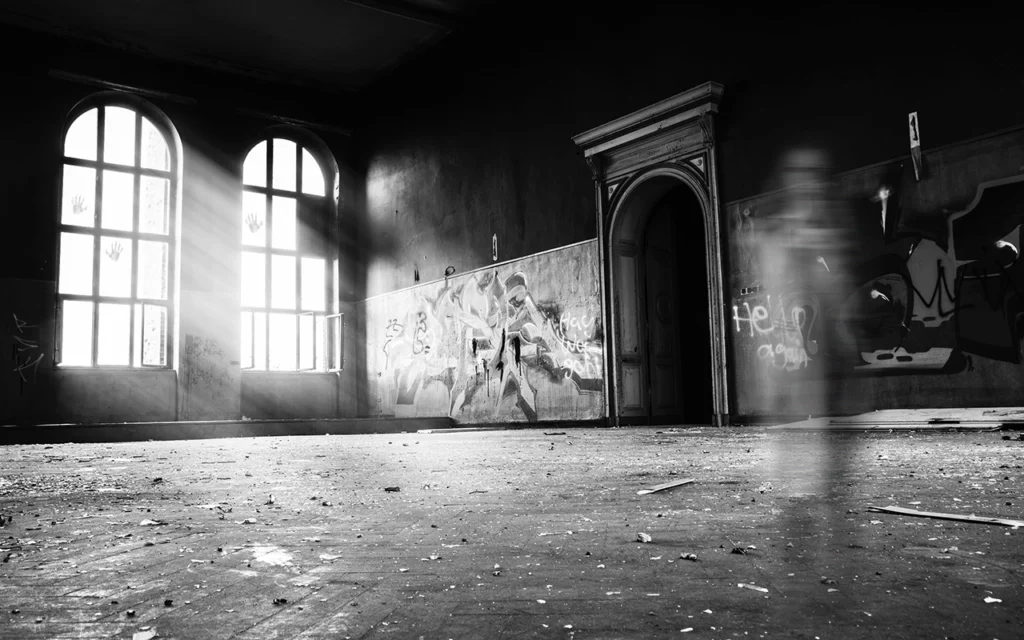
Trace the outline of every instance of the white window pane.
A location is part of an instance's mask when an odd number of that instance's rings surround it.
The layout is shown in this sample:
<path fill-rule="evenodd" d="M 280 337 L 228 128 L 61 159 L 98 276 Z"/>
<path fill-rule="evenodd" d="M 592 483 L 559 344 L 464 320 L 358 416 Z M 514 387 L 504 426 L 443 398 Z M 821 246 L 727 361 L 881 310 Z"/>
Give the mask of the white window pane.
<path fill-rule="evenodd" d="M 131 309 L 130 305 L 99 303 L 99 322 L 97 335 L 98 339 L 97 364 L 102 365 L 130 365 L 129 356 Z"/>
<path fill-rule="evenodd" d="M 61 236 L 59 276 L 59 293 L 70 294 L 91 295 L 93 291 L 93 265 L 94 239 L 93 235 L 77 234 L 63 232 Z"/>
<path fill-rule="evenodd" d="M 97 160 L 98 122 L 98 110 L 93 108 L 80 115 L 68 129 L 65 139 L 64 156 L 88 160 Z"/>
<path fill-rule="evenodd" d="M 326 370 L 327 366 L 326 353 L 326 333 L 325 318 L 322 316 L 317 316 L 315 320 L 315 340 L 316 368 L 321 371 Z"/>
<path fill-rule="evenodd" d="M 240 339 L 241 354 L 240 365 L 242 369 L 249 369 L 253 368 L 253 313 L 248 311 L 241 312 Z"/>
<path fill-rule="evenodd" d="M 312 314 L 299 315 L 299 370 L 309 370 L 314 368 L 315 364 L 315 355 L 314 350 L 315 340 L 314 335 L 315 325 L 314 318 Z"/>
<path fill-rule="evenodd" d="M 273 139 L 273 165 L 272 188 L 290 191 L 296 191 L 296 162 L 297 146 L 293 141 L 282 139 Z"/>
<path fill-rule="evenodd" d="M 265 292 L 266 284 L 266 257 L 263 253 L 242 252 L 242 306 L 264 306 L 266 302 Z"/>
<path fill-rule="evenodd" d="M 296 246 L 296 202 L 294 198 L 275 196 L 272 199 L 272 244 L 274 248 L 295 250 Z"/>
<path fill-rule="evenodd" d="M 88 366 L 92 365 L 93 302 L 65 300 L 63 304 L 61 340 L 61 364 L 73 366 Z"/>
<path fill-rule="evenodd" d="M 103 228 L 130 231 L 132 230 L 133 222 L 134 190 L 134 176 L 130 173 L 106 170 L 102 173 L 102 201 L 101 224 Z"/>
<path fill-rule="evenodd" d="M 168 144 L 162 133 L 147 118 L 143 117 L 141 126 L 142 146 L 142 166 L 149 169 L 166 170 L 170 169 L 170 162 Z"/>
<path fill-rule="evenodd" d="M 243 195 L 242 210 L 242 245 L 266 246 L 266 196 L 261 193 L 256 193 L 245 191 Z"/>
<path fill-rule="evenodd" d="M 267 352 L 267 318 L 265 313 L 253 313 L 253 320 L 254 343 L 253 366 L 254 370 L 266 370 Z"/>
<path fill-rule="evenodd" d="M 286 371 L 294 371 L 296 367 L 296 316 L 289 314 L 270 314 L 270 334 L 269 339 L 270 357 L 269 370 Z"/>
<path fill-rule="evenodd" d="M 267 158 L 268 149 L 267 142 L 263 141 L 258 144 L 250 151 L 245 160 L 243 166 L 243 184 L 249 186 L 266 187 L 266 180 Z"/>
<path fill-rule="evenodd" d="M 142 176 L 140 186 L 140 232 L 168 234 L 170 182 L 168 179 L 146 176 Z"/>
<path fill-rule="evenodd" d="M 138 272 L 138 296 L 143 298 L 166 299 L 168 286 L 168 244 L 163 242 L 139 241 Z"/>
<path fill-rule="evenodd" d="M 100 258 L 100 277 L 99 294 L 105 296 L 112 296 L 127 297 L 131 296 L 132 239 L 109 237 L 101 237 L 100 244 L 102 254 Z"/>
<path fill-rule="evenodd" d="M 147 366 L 167 366 L 167 310 L 164 306 L 148 305 L 143 305 L 142 322 L 142 365 Z"/>
<path fill-rule="evenodd" d="M 135 165 L 135 136 L 136 116 L 135 112 L 125 108 L 108 106 L 105 110 L 104 153 L 103 161 L 128 165 Z"/>
<path fill-rule="evenodd" d="M 143 312 L 141 304 L 135 304 L 132 309 L 133 313 L 132 321 L 133 325 L 134 346 L 132 360 L 132 367 L 141 367 L 141 357 L 142 351 L 141 347 L 142 335 L 142 316 Z"/>
<path fill-rule="evenodd" d="M 95 203 L 96 173 L 95 169 L 69 165 L 65 165 L 63 173 L 62 202 L 62 213 L 61 222 L 65 224 L 91 227 L 95 225 Z"/>
<path fill-rule="evenodd" d="M 304 310 L 325 311 L 326 307 L 325 274 L 326 264 L 324 259 L 304 257 L 301 260 L 301 308 Z"/>
<path fill-rule="evenodd" d="M 315 158 L 307 149 L 302 149 L 302 192 L 306 194 L 317 196 L 326 196 L 324 175 L 321 168 Z"/>
<path fill-rule="evenodd" d="M 273 255 L 271 267 L 271 306 L 277 308 L 292 309 L 296 308 L 296 259 L 292 256 Z"/>

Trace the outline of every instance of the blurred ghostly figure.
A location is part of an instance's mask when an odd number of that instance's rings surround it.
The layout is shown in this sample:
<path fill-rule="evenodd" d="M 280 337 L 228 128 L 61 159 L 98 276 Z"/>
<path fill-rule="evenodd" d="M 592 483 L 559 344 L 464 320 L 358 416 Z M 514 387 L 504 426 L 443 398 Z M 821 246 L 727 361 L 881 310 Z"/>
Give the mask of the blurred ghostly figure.
<path fill-rule="evenodd" d="M 844 366 L 849 365 L 830 350 L 836 316 L 831 312 L 850 288 L 853 267 L 857 262 L 856 226 L 853 209 L 837 194 L 827 156 L 819 150 L 803 149 L 786 154 L 780 169 L 782 182 L 786 188 L 784 205 L 769 222 L 760 248 L 765 288 L 776 297 L 785 292 L 805 292 L 788 298 L 808 307 L 789 318 L 815 317 L 814 334 L 803 334 L 808 355 L 807 367 L 797 372 L 774 370 L 769 373 L 772 404 L 770 410 L 779 416 L 800 412 L 831 416 L 843 413 Z M 786 559 L 804 570 L 811 564 L 825 576 L 834 548 L 852 543 L 855 531 L 847 520 L 850 494 L 848 470 L 853 461 L 855 434 L 820 431 L 799 431 L 774 433 L 772 448 L 772 476 L 778 480 L 789 504 L 778 519 L 779 534 L 798 551 Z M 801 602 L 777 612 L 781 620 L 800 613 Z"/>
<path fill-rule="evenodd" d="M 807 371 L 801 372 L 800 384 L 794 384 L 789 372 L 772 371 L 769 377 L 769 412 L 776 416 L 804 414 L 834 415 L 842 412 L 842 370 L 826 357 L 832 333 L 833 320 L 827 312 L 837 301 L 829 298 L 847 289 L 855 256 L 855 226 L 851 209 L 835 194 L 827 155 L 818 149 L 797 149 L 786 154 L 780 168 L 781 180 L 785 191 L 784 202 L 777 213 L 763 220 L 759 255 L 765 289 L 773 296 L 774 306 L 782 306 L 772 314 L 786 325 L 781 329 L 793 338 L 806 353 L 806 368 L 810 370 L 813 383 L 806 379 Z"/>

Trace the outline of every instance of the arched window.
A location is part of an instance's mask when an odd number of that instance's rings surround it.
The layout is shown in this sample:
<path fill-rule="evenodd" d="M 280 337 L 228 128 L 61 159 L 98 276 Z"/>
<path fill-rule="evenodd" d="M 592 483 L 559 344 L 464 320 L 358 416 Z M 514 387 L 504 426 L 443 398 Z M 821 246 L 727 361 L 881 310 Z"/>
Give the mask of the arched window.
<path fill-rule="evenodd" d="M 179 164 L 177 137 L 166 118 L 141 101 L 122 96 L 98 96 L 74 109 L 63 142 L 63 165 L 61 187 L 58 289 L 58 364 L 65 366 L 171 367 L 172 355 L 176 222 Z"/>
<path fill-rule="evenodd" d="M 332 367 L 333 338 L 330 293 L 334 288 L 334 245 L 333 226 L 336 203 L 333 197 L 336 178 L 324 168 L 333 164 L 325 155 L 294 139 L 276 136 L 265 139 L 254 146 L 247 155 L 243 165 L 241 305 L 241 365 L 243 369 L 278 371 L 325 371 Z"/>

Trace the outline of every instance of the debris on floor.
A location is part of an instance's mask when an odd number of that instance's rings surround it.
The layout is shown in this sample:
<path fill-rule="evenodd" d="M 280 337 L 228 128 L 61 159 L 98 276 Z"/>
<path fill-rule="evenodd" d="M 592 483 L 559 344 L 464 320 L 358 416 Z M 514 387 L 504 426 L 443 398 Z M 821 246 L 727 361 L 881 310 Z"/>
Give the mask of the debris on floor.
<path fill-rule="evenodd" d="M 744 588 L 764 593 L 768 593 L 770 591 L 766 588 L 757 586 L 752 584 L 744 583 L 738 583 L 736 587 Z"/>
<path fill-rule="evenodd" d="M 662 491 L 668 489 L 695 482 L 695 478 L 687 478 L 653 486 L 649 488 L 637 491 L 637 495 L 646 495 Z"/>
<path fill-rule="evenodd" d="M 386 492 L 400 492 L 400 487 L 395 486 L 393 487 L 385 487 L 384 490 Z"/>
<path fill-rule="evenodd" d="M 694 561 L 694 562 L 698 561 L 698 558 L 696 554 L 690 553 L 685 553 L 680 555 L 680 558 L 686 560 Z"/>
<path fill-rule="evenodd" d="M 652 541 L 652 537 L 646 533 L 641 532 L 637 534 L 637 541 L 644 543 L 649 543 Z"/>
<path fill-rule="evenodd" d="M 996 518 L 982 517 L 971 515 L 966 515 L 920 511 L 892 506 L 884 507 L 878 507 L 870 506 L 867 510 L 873 512 L 948 520 L 1007 526 L 1015 528 L 1024 527 L 1024 521 Z"/>

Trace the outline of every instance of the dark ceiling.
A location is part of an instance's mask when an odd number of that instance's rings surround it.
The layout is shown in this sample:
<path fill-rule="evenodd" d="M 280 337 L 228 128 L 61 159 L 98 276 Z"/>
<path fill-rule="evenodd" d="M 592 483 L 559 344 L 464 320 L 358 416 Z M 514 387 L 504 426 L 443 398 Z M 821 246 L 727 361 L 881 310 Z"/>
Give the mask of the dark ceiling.
<path fill-rule="evenodd" d="M 496 0 L 33 0 L 26 2 L 4 2 L 0 8 L 0 21 L 37 32 L 97 43 L 164 60 L 207 67 L 279 83 L 296 84 L 334 93 L 362 91 L 478 16 Z"/>

